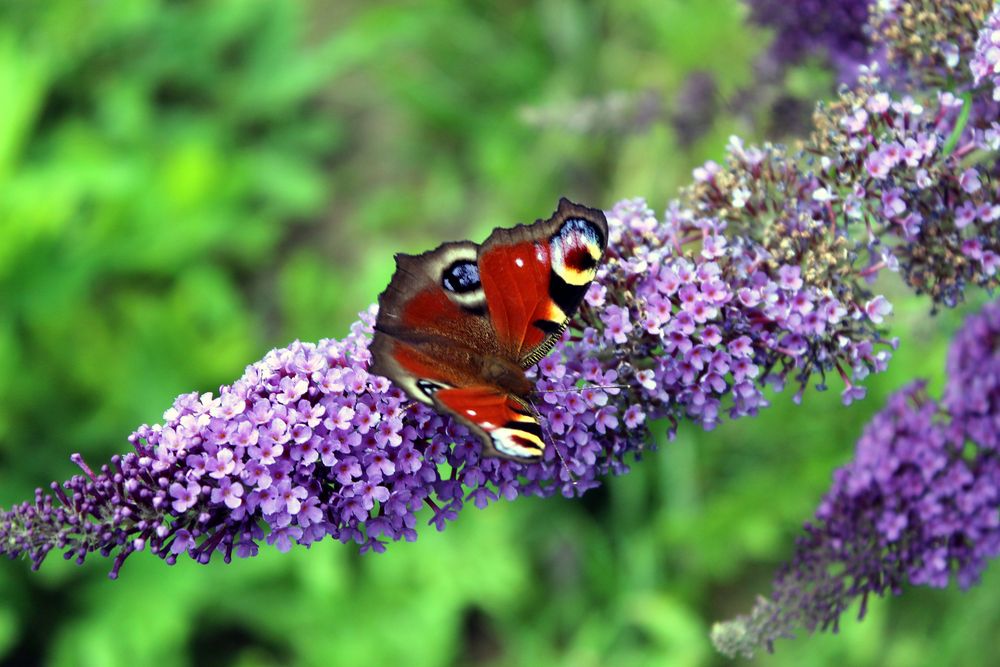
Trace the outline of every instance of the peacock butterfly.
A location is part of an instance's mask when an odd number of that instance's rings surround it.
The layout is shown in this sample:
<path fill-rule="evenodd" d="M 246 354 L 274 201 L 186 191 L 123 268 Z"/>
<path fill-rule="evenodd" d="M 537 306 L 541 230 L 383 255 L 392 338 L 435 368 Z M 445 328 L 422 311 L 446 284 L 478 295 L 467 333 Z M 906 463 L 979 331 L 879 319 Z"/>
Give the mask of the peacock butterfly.
<path fill-rule="evenodd" d="M 558 341 L 595 276 L 607 246 L 608 226 L 603 212 L 562 199 L 552 217 L 527 225 L 495 229 L 481 246 L 468 241 L 447 243 L 420 255 L 396 254 L 396 269 L 386 290 L 381 294 L 372 345 L 372 372 L 390 379 L 414 399 L 454 417 L 471 429 L 483 442 L 483 454 L 526 462 L 539 461 L 546 449 L 538 416 L 528 400 L 534 386 L 524 372 L 545 356 Z"/>

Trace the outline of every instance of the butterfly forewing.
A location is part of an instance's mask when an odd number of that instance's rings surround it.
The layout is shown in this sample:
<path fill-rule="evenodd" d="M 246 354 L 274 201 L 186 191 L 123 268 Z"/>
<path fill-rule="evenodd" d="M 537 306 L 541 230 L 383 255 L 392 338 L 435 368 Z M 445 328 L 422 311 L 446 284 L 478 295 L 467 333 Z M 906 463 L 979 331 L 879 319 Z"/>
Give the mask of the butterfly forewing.
<path fill-rule="evenodd" d="M 432 392 L 441 387 L 461 386 L 475 382 L 478 375 L 478 354 L 496 347 L 495 334 L 489 320 L 484 296 L 479 282 L 477 261 L 479 246 L 470 242 L 445 244 L 432 251 L 416 256 L 400 254 L 396 256 L 397 267 L 389 285 L 379 298 L 379 311 L 375 326 L 376 332 L 371 347 L 373 361 L 371 372 L 388 377 L 415 399 L 433 405 Z"/>
<path fill-rule="evenodd" d="M 492 323 L 500 343 L 525 368 L 535 364 L 551 349 L 580 305 L 605 251 L 608 232 L 606 220 L 601 211 L 578 205 L 562 199 L 556 212 L 549 220 L 494 231 L 483 245 L 479 255 L 481 280 Z"/>

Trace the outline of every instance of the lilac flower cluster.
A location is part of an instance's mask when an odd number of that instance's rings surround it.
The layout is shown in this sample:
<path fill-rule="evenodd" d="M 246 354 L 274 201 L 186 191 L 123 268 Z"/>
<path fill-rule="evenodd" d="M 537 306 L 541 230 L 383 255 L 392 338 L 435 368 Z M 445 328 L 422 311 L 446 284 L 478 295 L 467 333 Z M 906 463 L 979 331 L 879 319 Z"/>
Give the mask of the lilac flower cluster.
<path fill-rule="evenodd" d="M 970 65 L 974 78 L 974 84 L 979 85 L 985 83 L 993 87 L 992 95 L 993 101 L 1000 101 L 1000 6 L 995 6 L 979 32 Z"/>
<path fill-rule="evenodd" d="M 605 307 L 601 316 L 608 343 L 632 345 L 634 358 L 646 360 L 643 367 L 624 374 L 643 390 L 636 398 L 642 405 L 663 406 L 654 416 L 669 416 L 675 425 L 681 417 L 694 418 L 705 428 L 714 427 L 725 409 L 732 418 L 753 414 L 766 403 L 759 388 L 767 382 L 780 389 L 789 381 L 798 384 L 797 400 L 814 374 L 836 373 L 844 380 L 844 403 L 864 396 L 864 389 L 856 383 L 870 372 L 884 370 L 891 355 L 892 342 L 881 339 L 878 328 L 892 307 L 879 295 L 860 303 L 838 300 L 833 290 L 819 288 L 809 277 L 810 267 L 802 262 L 782 262 L 749 237 L 725 235 L 726 224 L 716 218 L 701 218 L 675 204 L 668 210 L 665 224 L 659 226 L 639 199 L 614 206 L 608 218 L 620 222 L 612 231 L 613 253 L 626 252 L 632 257 L 612 259 L 607 276 L 587 297 L 591 305 Z M 694 242 L 701 248 L 691 256 L 677 251 Z M 695 177 L 711 180 L 711 174 L 698 170 Z M 644 239 L 643 245 L 635 245 L 635 237 Z"/>
<path fill-rule="evenodd" d="M 136 451 L 115 459 L 111 468 L 80 476 L 0 515 L 0 544 L 6 554 L 29 554 L 37 567 L 52 548 L 63 548 L 81 560 L 89 551 L 117 552 L 114 575 L 128 554 L 145 548 L 172 563 L 182 553 L 206 563 L 213 553 L 254 555 L 262 538 L 282 550 L 329 536 L 380 552 L 388 540 L 415 539 L 416 512 L 428 505 L 432 522 L 440 529 L 469 501 L 482 508 L 493 500 L 521 495 L 578 494 L 596 485 L 601 474 L 626 471 L 626 459 L 648 447 L 648 418 L 691 419 L 711 429 L 727 410 L 732 418 L 753 414 L 764 405 L 763 382 L 782 384 L 790 374 L 804 386 L 811 372 L 835 369 L 848 380 L 845 401 L 863 394 L 852 380 L 884 367 L 890 354 L 879 346 L 877 325 L 889 307 L 879 298 L 864 305 L 845 303 L 807 283 L 800 265 L 772 265 L 763 249 L 749 240 L 722 236 L 723 225 L 673 209 L 661 223 L 640 199 L 618 203 L 609 213 L 610 253 L 569 336 L 533 370 L 549 446 L 544 462 L 532 465 L 480 457 L 478 441 L 451 419 L 414 403 L 384 378 L 367 373 L 373 311 L 366 312 L 345 340 L 295 344 L 272 352 L 219 394 L 182 394 L 157 426 L 142 426 L 130 438 Z"/>
<path fill-rule="evenodd" d="M 995 303 L 967 322 L 956 337 L 950 349 L 947 365 L 948 384 L 945 389 L 942 405 L 951 417 L 956 428 L 961 428 L 966 438 L 985 450 L 1000 451 L 1000 303 Z"/>
<path fill-rule="evenodd" d="M 868 595 L 899 594 L 904 584 L 946 587 L 953 579 L 964 589 L 976 583 L 988 560 L 1000 554 L 1000 459 L 997 448 L 1000 425 L 1000 301 L 969 320 L 955 340 L 950 353 L 948 387 L 941 405 L 926 396 L 922 382 L 913 384 L 894 395 L 866 427 L 850 463 L 835 472 L 833 485 L 798 541 L 793 559 L 777 574 L 771 599 L 761 599 L 750 615 L 715 627 L 712 638 L 723 653 L 750 655 L 761 646 L 770 649 L 777 638 L 790 637 L 796 629 L 836 629 L 841 613 L 859 597 L 863 616 Z"/>
<path fill-rule="evenodd" d="M 1000 113 L 1000 102 L 995 97 L 984 93 L 983 84 L 989 68 L 992 26 L 996 23 L 993 0 L 909 0 L 905 2 L 882 2 L 874 4 L 869 28 L 883 56 L 883 88 L 909 92 L 926 98 L 929 92 L 942 91 L 964 101 L 949 145 L 977 149 L 983 153 L 973 153 L 974 161 L 995 177 L 1000 173 L 994 160 L 988 159 L 989 153 L 997 150 Z M 971 158 L 960 155 L 966 162 Z"/>
<path fill-rule="evenodd" d="M 790 232 L 808 239 L 798 249 L 815 249 L 825 206 L 832 233 L 841 235 L 839 268 L 872 276 L 884 269 L 899 271 L 910 286 L 946 306 L 957 304 L 970 284 L 996 289 L 1000 242 L 994 153 L 1000 145 L 997 104 L 973 88 L 972 74 L 981 79 L 989 40 L 981 36 L 974 50 L 975 29 L 992 7 L 992 2 L 880 2 L 872 17 L 888 54 L 888 80 L 879 80 L 874 69 L 862 74 L 858 88 L 816 113 L 817 131 L 802 151 L 790 159 L 778 149 L 761 159 L 759 196 L 741 194 L 745 209 L 726 208 L 727 192 L 738 188 L 754 193 L 754 179 L 741 179 L 747 165 L 731 158 L 713 188 L 697 187 L 689 192 L 695 210 L 728 218 L 733 227 L 759 233 L 765 246 L 795 253 L 795 245 L 782 238 Z M 1000 437 L 1000 346 L 1000 303 L 970 320 L 953 344 L 948 364 L 949 382 L 941 404 L 928 399 L 919 383 L 899 392 L 865 429 L 852 462 L 835 473 L 833 486 L 797 544 L 793 559 L 777 574 L 771 598 L 759 600 L 751 614 L 714 627 L 713 640 L 723 653 L 749 655 L 798 630 L 836 629 L 842 611 L 860 598 L 862 616 L 869 594 L 899 593 L 904 584 L 943 587 L 954 579 L 962 588 L 975 584 L 987 560 L 1000 554 L 1000 462 L 995 455 Z M 890 95 L 890 86 L 902 85 L 910 94 Z M 947 80 L 955 92 L 935 92 Z M 786 197 L 766 196 L 774 191 L 797 193 Z M 838 265 L 827 261 L 821 271 Z"/>
<path fill-rule="evenodd" d="M 775 34 L 769 54 L 774 61 L 785 65 L 800 61 L 806 56 L 819 54 L 825 56 L 839 73 L 840 81 L 852 81 L 856 75 L 858 66 L 867 63 L 870 46 L 865 27 L 869 13 L 870 0 L 854 0 L 838 2 L 828 2 L 824 0 L 748 0 L 751 19 L 754 23 L 775 29 Z"/>

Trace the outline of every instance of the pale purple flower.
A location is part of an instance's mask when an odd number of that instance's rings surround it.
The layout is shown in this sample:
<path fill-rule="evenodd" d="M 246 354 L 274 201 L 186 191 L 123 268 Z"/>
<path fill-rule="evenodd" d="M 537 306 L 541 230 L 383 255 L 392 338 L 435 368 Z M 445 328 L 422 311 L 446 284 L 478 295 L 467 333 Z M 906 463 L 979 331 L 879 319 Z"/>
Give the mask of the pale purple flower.
<path fill-rule="evenodd" d="M 251 456 L 260 463 L 266 465 L 271 465 L 275 463 L 276 459 L 284 453 L 284 447 L 269 438 L 260 442 L 258 446 L 251 447 L 249 451 Z"/>
<path fill-rule="evenodd" d="M 179 482 L 174 482 L 170 487 L 170 494 L 173 499 L 172 506 L 175 511 L 179 513 L 184 513 L 197 502 L 200 494 L 200 486 L 194 482 L 190 482 L 186 485 Z"/>
<path fill-rule="evenodd" d="M 238 509 L 243 503 L 244 488 L 239 482 L 235 482 L 230 478 L 225 478 L 220 481 L 219 487 L 212 490 L 211 495 L 212 502 L 218 504 L 223 504 L 230 509 Z"/>
<path fill-rule="evenodd" d="M 906 203 L 903 199 L 904 191 L 900 188 L 891 188 L 882 193 L 882 201 L 883 211 L 885 215 L 891 218 L 899 217 L 905 213 L 907 209 Z"/>
<path fill-rule="evenodd" d="M 281 498 L 283 508 L 291 515 L 297 515 L 301 508 L 301 502 L 309 496 L 308 492 L 304 487 L 296 485 L 296 486 L 286 483 L 278 490 L 278 494 Z"/>
<path fill-rule="evenodd" d="M 977 217 L 977 208 L 975 204 L 967 201 L 962 204 L 956 209 L 955 216 L 955 226 L 959 229 L 963 229 L 974 223 Z"/>
<path fill-rule="evenodd" d="M 241 473 L 241 479 L 248 484 L 258 489 L 265 489 L 271 486 L 272 480 L 267 466 L 256 460 L 249 460 Z"/>
<path fill-rule="evenodd" d="M 883 295 L 877 295 L 866 303 L 864 308 L 865 312 L 872 321 L 877 324 L 881 324 L 886 316 L 890 315 L 893 309 L 892 304 L 885 299 Z"/>
<path fill-rule="evenodd" d="M 609 339 L 618 344 L 624 344 L 628 339 L 628 334 L 633 330 L 628 311 L 617 306 L 611 305 L 604 309 L 603 320 L 606 326 L 605 332 L 605 336 Z"/>
<path fill-rule="evenodd" d="M 374 427 L 378 424 L 382 417 L 380 413 L 374 410 L 366 402 L 359 402 L 355 409 L 355 414 L 352 422 L 358 433 L 362 435 L 366 434 Z"/>
<path fill-rule="evenodd" d="M 801 277 L 801 266 L 783 265 L 778 270 L 779 285 L 782 289 L 789 290 L 799 290 L 803 285 L 803 281 Z"/>
<path fill-rule="evenodd" d="M 236 462 L 234 459 L 233 450 L 223 448 L 218 450 L 214 456 L 209 456 L 206 458 L 205 467 L 210 476 L 216 479 L 220 479 L 233 473 L 236 468 Z"/>
<path fill-rule="evenodd" d="M 977 192 L 982 188 L 982 184 L 980 180 L 979 173 L 975 168 L 969 168 L 962 172 L 959 178 L 959 183 L 961 187 L 966 193 L 973 194 Z"/>

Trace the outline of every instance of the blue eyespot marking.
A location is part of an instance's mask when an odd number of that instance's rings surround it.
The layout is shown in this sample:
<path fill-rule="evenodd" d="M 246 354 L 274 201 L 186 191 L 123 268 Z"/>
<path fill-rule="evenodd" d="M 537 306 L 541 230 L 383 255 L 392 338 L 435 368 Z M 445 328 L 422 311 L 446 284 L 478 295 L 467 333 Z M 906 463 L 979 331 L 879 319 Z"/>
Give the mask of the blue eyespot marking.
<path fill-rule="evenodd" d="M 468 260 L 461 260 L 452 264 L 443 272 L 442 279 L 442 284 L 445 289 L 457 294 L 463 294 L 481 289 L 481 284 L 478 267 L 476 262 Z"/>

